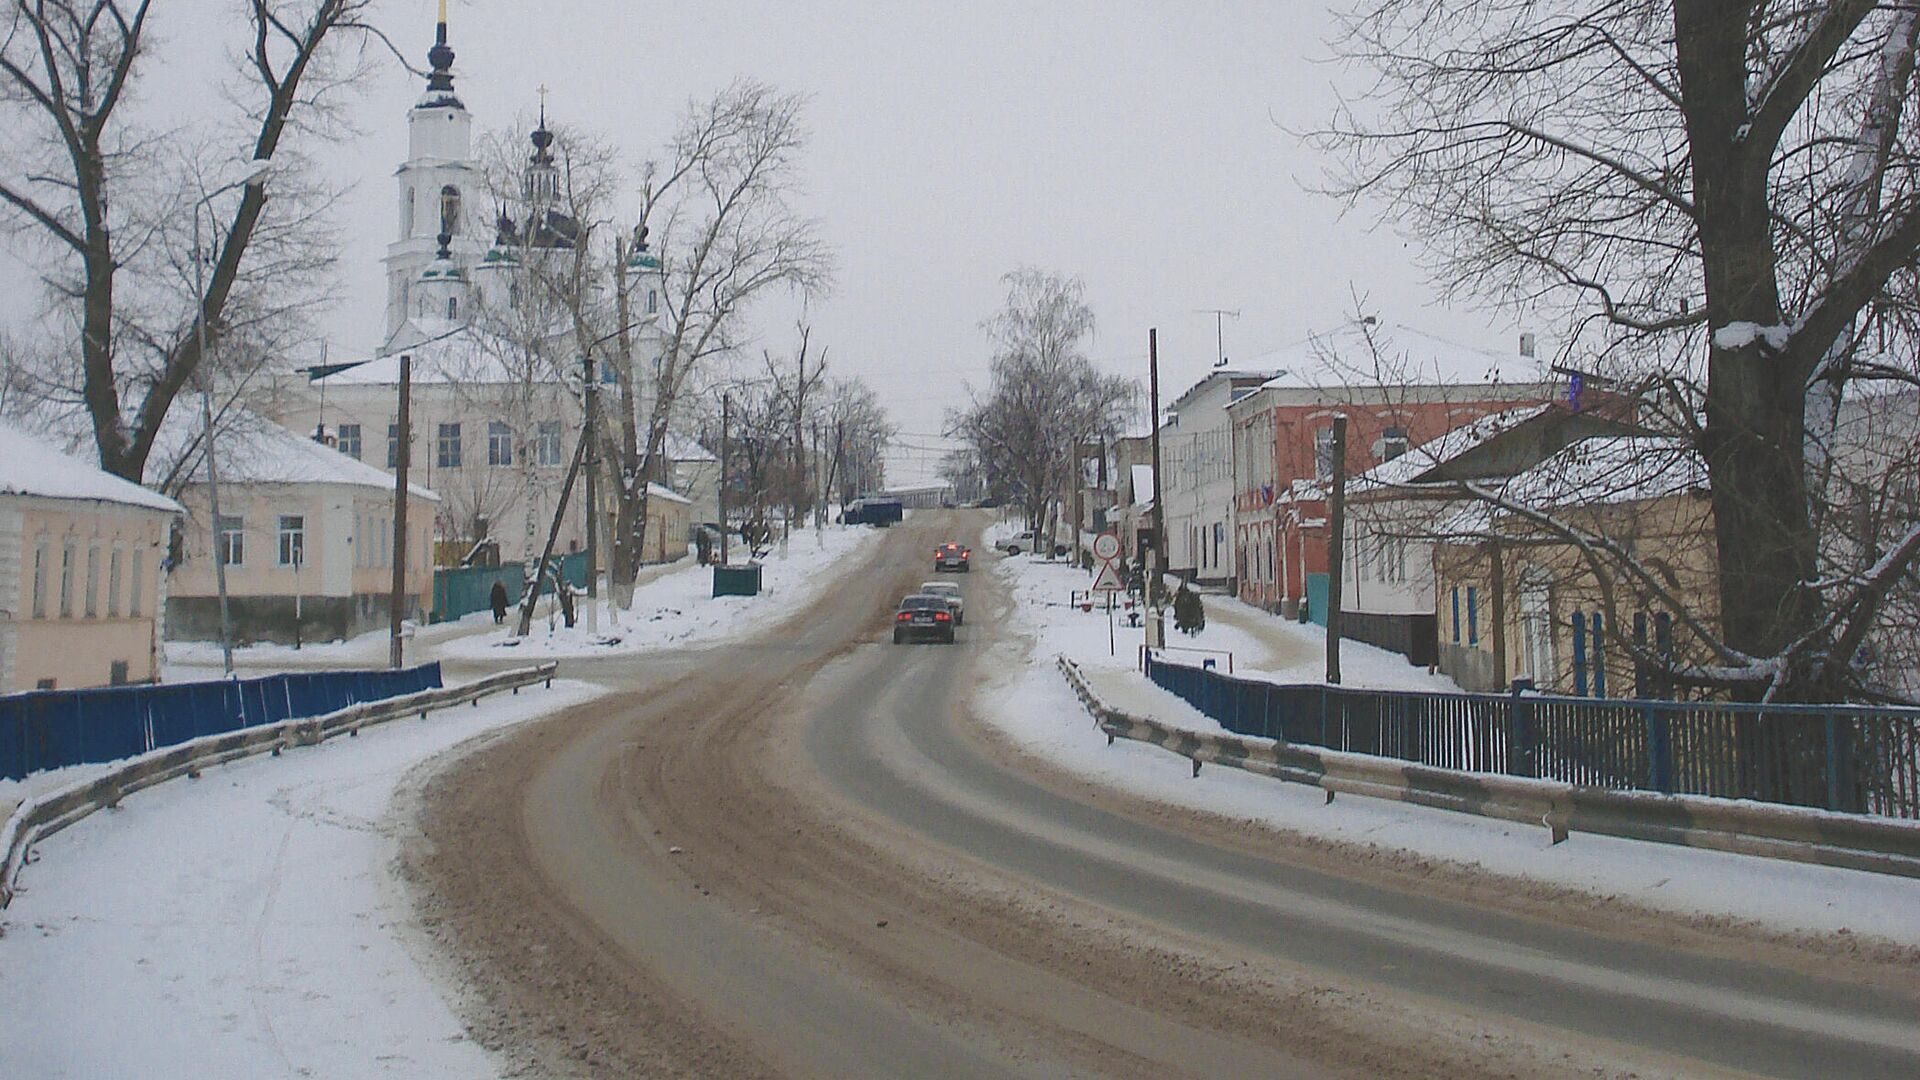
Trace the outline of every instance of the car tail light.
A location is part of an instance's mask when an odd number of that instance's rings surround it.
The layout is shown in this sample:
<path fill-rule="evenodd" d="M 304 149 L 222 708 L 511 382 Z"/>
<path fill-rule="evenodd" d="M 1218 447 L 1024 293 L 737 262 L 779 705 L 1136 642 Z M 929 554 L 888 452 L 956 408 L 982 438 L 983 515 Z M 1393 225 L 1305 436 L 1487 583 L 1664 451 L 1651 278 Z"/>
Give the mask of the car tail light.
<path fill-rule="evenodd" d="M 963 549 L 961 553 L 963 558 L 966 557 L 970 557 L 971 552 L 970 548 L 966 549 Z"/>
<path fill-rule="evenodd" d="M 943 622 L 950 621 L 952 615 L 948 612 L 942 611 L 935 611 L 934 616 L 935 622 Z"/>
<path fill-rule="evenodd" d="M 911 612 L 903 611 L 897 614 L 897 621 L 909 621 L 911 617 Z"/>

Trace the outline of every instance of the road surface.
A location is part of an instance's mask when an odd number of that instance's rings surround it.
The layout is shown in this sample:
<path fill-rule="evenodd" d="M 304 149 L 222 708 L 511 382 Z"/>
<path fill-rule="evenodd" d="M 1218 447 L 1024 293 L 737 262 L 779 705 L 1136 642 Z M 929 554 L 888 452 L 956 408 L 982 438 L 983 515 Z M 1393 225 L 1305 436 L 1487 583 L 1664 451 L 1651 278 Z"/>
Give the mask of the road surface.
<path fill-rule="evenodd" d="M 979 531 L 976 517 L 918 514 L 809 612 L 741 644 L 575 671 L 622 685 L 622 692 L 489 744 L 431 777 L 404 869 L 424 923 L 467 990 L 462 1001 L 476 1037 L 526 1075 L 735 1077 L 1729 1075 L 1920 1076 L 1920 976 L 1906 959 L 1667 921 L 1457 879 L 1134 799 L 1057 773 L 1005 745 L 971 714 L 971 690 L 991 669 L 1025 661 L 1026 647 L 1003 632 L 1008 598 L 986 566 L 963 579 L 970 616 L 956 646 L 887 645 L 893 603 L 929 572 L 934 542 Z"/>

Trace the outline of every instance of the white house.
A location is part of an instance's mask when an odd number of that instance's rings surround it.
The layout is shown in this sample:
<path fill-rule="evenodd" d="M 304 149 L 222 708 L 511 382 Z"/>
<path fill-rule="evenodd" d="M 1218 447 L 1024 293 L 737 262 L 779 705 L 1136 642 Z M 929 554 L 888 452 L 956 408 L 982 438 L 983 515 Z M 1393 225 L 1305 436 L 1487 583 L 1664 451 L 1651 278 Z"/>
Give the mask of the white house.
<path fill-rule="evenodd" d="M 1168 406 L 1168 418 L 1161 431 L 1161 468 L 1164 478 L 1164 512 L 1170 570 L 1184 577 L 1210 584 L 1229 584 L 1236 576 L 1235 555 L 1233 449 L 1231 422 L 1225 406 L 1254 391 L 1277 373 L 1270 371 L 1244 371 L 1222 369 L 1211 371 Z"/>

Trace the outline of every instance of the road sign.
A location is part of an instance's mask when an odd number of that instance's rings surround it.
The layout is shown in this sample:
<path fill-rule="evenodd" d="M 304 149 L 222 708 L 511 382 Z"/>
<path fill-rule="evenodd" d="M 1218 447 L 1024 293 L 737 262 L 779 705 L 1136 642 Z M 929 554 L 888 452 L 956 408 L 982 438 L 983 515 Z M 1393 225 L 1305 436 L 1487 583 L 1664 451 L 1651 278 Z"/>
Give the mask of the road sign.
<path fill-rule="evenodd" d="M 1096 558 L 1103 561 L 1113 561 L 1120 553 L 1120 540 L 1114 533 L 1100 533 L 1093 541 L 1093 553 Z"/>
<path fill-rule="evenodd" d="M 1100 563 L 1094 580 L 1090 588 L 1093 592 L 1120 592 L 1125 590 L 1125 584 L 1116 562 L 1108 559 L 1103 559 Z"/>

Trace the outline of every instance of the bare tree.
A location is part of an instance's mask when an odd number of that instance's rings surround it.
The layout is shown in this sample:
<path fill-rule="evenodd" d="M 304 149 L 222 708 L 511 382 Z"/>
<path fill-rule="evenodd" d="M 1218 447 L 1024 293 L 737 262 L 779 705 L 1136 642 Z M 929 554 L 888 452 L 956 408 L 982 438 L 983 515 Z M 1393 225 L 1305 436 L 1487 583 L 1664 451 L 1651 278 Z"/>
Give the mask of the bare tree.
<path fill-rule="evenodd" d="M 1098 372 L 1084 354 L 1083 345 L 1093 332 L 1095 320 L 1079 278 L 1024 268 L 1005 275 L 1008 297 L 1002 310 L 982 324 L 995 345 L 989 392 L 949 418 L 949 434 L 963 441 L 979 459 L 991 492 L 1019 501 L 1030 528 L 1041 529 L 1061 494 L 1070 489 L 1077 444 L 1116 437 L 1139 394 L 1133 381 Z"/>
<path fill-rule="evenodd" d="M 1920 164 L 1908 144 L 1920 11 L 1906 3 L 1680 0 L 1455 3 L 1451 0 L 1374 0 L 1348 18 L 1339 48 L 1380 76 L 1371 93 L 1342 110 L 1313 140 L 1341 156 L 1330 190 L 1347 200 L 1378 202 L 1424 240 L 1429 270 L 1453 291 L 1566 313 L 1570 350 L 1597 346 L 1612 372 L 1648 386 L 1669 427 L 1695 445 L 1709 474 L 1718 574 L 1718 626 L 1708 626 L 1713 657 L 1686 674 L 1742 695 L 1809 700 L 1854 692 L 1854 660 L 1886 599 L 1920 556 L 1920 522 L 1884 531 L 1884 540 L 1845 553 L 1820 542 L 1829 504 L 1831 424 L 1846 393 L 1868 383 L 1915 380 L 1915 251 L 1920 248 Z"/>
<path fill-rule="evenodd" d="M 622 393 L 618 529 L 612 578 L 621 588 L 631 584 L 646 529 L 648 482 L 665 479 L 662 456 L 677 404 L 700 372 L 738 348 L 741 317 L 753 302 L 772 291 L 789 288 L 811 296 L 827 289 L 832 260 L 814 225 L 795 204 L 805 133 L 800 121 L 802 98 L 744 79 L 689 109 L 671 145 L 666 166 L 648 165 L 641 184 L 641 221 L 631 245 L 616 252 L 616 363 Z M 635 356 L 624 268 L 635 251 L 656 250 L 665 284 L 659 316 L 662 344 L 656 363 Z"/>
<path fill-rule="evenodd" d="M 103 468 L 138 482 L 169 407 L 203 367 L 196 328 L 204 321 L 209 339 L 253 337 L 252 348 L 225 350 L 228 359 L 258 358 L 322 299 L 316 286 L 332 265 L 333 239 L 322 218 L 332 194 L 301 180 L 300 138 L 339 130 L 338 98 L 365 73 L 378 33 L 365 23 L 367 0 L 241 0 L 233 5 L 247 29 L 227 88 L 234 110 L 211 123 L 164 131 L 144 121 L 135 103 L 144 57 L 158 46 L 150 26 L 152 0 L 18 0 L 6 4 L 6 33 L 0 48 L 0 108 L 9 132 L 0 173 L 0 208 L 11 231 L 48 255 L 43 274 L 52 302 L 49 335 L 71 335 L 72 349 L 55 350 L 42 384 L 43 396 L 84 408 Z M 187 238 L 205 195 L 228 186 L 229 171 L 211 163 L 233 156 L 279 165 L 269 187 L 241 184 L 206 208 L 217 218 L 203 253 L 191 251 Z M 203 292 L 193 295 L 191 258 L 207 262 Z"/>
<path fill-rule="evenodd" d="M 862 493 L 881 489 L 886 485 L 885 452 L 899 433 L 871 388 L 863 380 L 857 378 L 833 380 L 826 388 L 819 419 L 828 448 L 826 489 L 836 494 L 843 507 Z"/>

